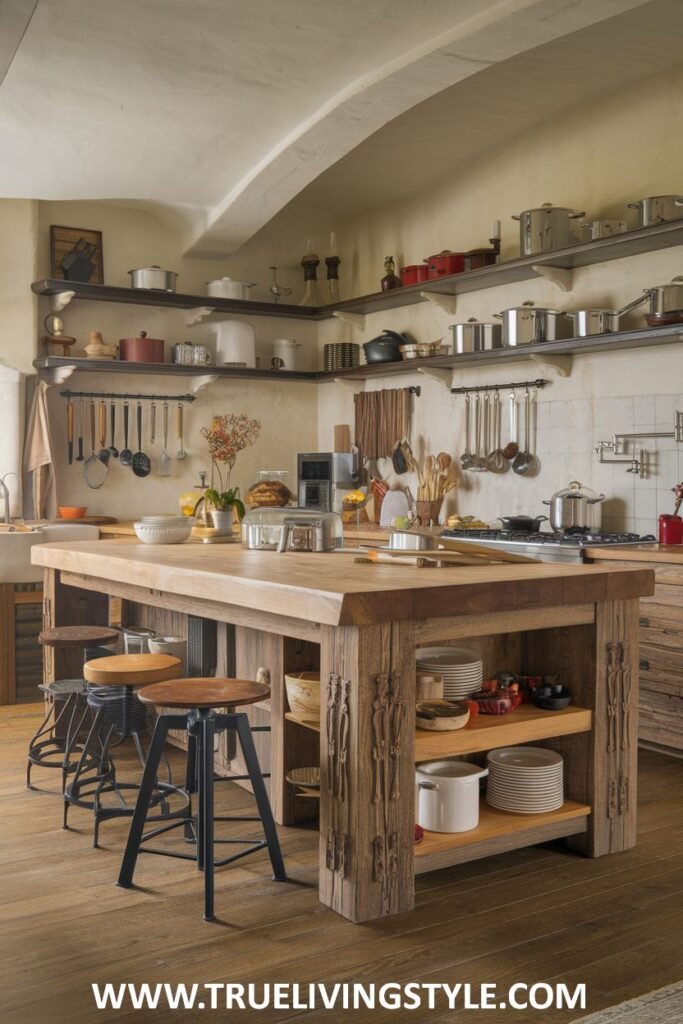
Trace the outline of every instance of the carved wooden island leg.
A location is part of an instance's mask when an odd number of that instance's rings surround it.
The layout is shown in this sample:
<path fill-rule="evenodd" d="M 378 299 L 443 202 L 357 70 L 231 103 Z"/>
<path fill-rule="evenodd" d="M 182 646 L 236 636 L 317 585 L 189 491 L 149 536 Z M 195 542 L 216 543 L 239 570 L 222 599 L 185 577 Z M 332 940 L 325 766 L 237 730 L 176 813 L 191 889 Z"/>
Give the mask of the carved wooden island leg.
<path fill-rule="evenodd" d="M 372 626 L 324 627 L 321 646 L 321 787 L 320 820 L 320 900 L 355 923 L 412 909 L 414 902 L 414 756 L 415 644 L 413 623 L 404 621 Z"/>

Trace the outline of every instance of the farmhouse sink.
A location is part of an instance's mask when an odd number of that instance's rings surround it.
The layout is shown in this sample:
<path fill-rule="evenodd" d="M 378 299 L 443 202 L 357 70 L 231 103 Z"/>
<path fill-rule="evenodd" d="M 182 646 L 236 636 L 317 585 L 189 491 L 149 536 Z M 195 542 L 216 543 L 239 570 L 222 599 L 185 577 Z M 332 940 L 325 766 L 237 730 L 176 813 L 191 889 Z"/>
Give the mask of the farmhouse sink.
<path fill-rule="evenodd" d="M 61 525 L 30 527 L 20 525 L 0 528 L 0 583 L 13 583 L 40 582 L 43 577 L 43 567 L 31 565 L 31 549 L 34 545 L 63 541 L 95 539 L 99 537 L 98 527 L 87 525 Z"/>

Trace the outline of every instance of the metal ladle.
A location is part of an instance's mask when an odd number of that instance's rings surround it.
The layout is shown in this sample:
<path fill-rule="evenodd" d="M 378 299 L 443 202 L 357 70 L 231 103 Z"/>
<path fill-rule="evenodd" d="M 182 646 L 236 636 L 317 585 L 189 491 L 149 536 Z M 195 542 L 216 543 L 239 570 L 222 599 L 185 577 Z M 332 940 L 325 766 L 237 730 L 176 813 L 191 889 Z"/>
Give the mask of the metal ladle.
<path fill-rule="evenodd" d="M 141 477 L 146 477 L 151 472 L 151 460 L 142 450 L 142 405 L 139 400 L 136 411 L 137 417 L 137 430 L 138 450 L 133 457 L 132 462 L 132 469 L 136 476 Z"/>
<path fill-rule="evenodd" d="M 492 427 L 492 432 L 494 436 L 494 442 L 496 446 L 490 453 L 487 458 L 487 466 L 488 470 L 494 473 L 504 473 L 508 468 L 508 463 L 504 455 L 501 445 L 501 405 L 499 392 L 495 392 L 491 411 Z"/>
<path fill-rule="evenodd" d="M 512 468 L 516 474 L 524 476 L 529 476 L 533 465 L 532 458 L 529 451 L 529 415 L 530 401 L 528 389 L 525 393 L 525 443 L 523 451 L 518 452 L 513 461 Z"/>
<path fill-rule="evenodd" d="M 119 458 L 119 452 L 115 445 L 116 429 L 116 404 L 113 399 L 110 404 L 110 430 L 111 436 L 109 450 L 111 457 L 115 458 Z"/>
<path fill-rule="evenodd" d="M 465 397 L 465 449 L 460 459 L 461 465 L 464 470 L 469 470 L 473 464 L 473 456 L 470 445 L 470 440 L 471 401 L 468 393 Z"/>
<path fill-rule="evenodd" d="M 179 449 L 176 458 L 181 461 L 187 458 L 188 454 L 184 449 L 183 440 L 183 407 L 182 403 L 178 403 L 177 410 L 177 434 L 179 442 Z"/>
<path fill-rule="evenodd" d="M 98 458 L 95 449 L 95 403 L 91 398 L 90 407 L 90 428 L 91 454 L 85 461 L 83 465 L 83 471 L 86 484 L 93 489 L 99 489 L 103 484 L 107 476 L 108 468 L 106 464 Z"/>

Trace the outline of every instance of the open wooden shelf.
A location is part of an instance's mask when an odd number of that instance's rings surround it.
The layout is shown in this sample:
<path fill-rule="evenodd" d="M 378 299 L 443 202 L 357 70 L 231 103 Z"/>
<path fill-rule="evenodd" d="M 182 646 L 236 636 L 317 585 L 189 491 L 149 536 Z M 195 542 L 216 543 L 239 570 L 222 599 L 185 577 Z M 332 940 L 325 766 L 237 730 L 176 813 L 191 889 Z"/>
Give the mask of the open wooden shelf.
<path fill-rule="evenodd" d="M 312 321 L 328 319 L 336 312 L 362 314 L 372 313 L 426 301 L 421 293 L 426 292 L 452 296 L 539 277 L 537 266 L 569 270 L 683 244 L 683 221 L 679 220 L 633 230 L 626 233 L 595 240 L 581 241 L 560 249 L 504 261 L 493 266 L 423 282 L 419 284 L 371 294 L 316 308 L 283 303 L 221 299 L 208 296 L 160 292 L 122 287 L 45 279 L 34 282 L 31 287 L 36 294 L 48 296 L 74 290 L 76 299 L 184 309 L 210 307 L 217 313 L 275 317 Z"/>
<path fill-rule="evenodd" d="M 443 833 L 425 832 L 423 841 L 415 846 L 415 873 L 418 874 L 547 841 L 585 832 L 591 809 L 589 805 L 567 800 L 559 810 L 538 814 L 519 814 L 496 810 L 482 800 L 480 806 L 480 820 L 477 828 L 463 833 Z"/>
<path fill-rule="evenodd" d="M 415 759 L 417 763 L 489 750 L 496 747 L 520 744 L 572 734 L 590 731 L 592 724 L 592 713 L 590 709 L 572 705 L 562 710 L 553 712 L 545 711 L 530 704 L 523 704 L 513 712 L 502 716 L 480 715 L 472 717 L 463 729 L 439 732 L 416 729 Z"/>
<path fill-rule="evenodd" d="M 33 366 L 38 370 L 53 370 L 62 368 L 99 373 L 140 374 L 169 375 L 175 377 L 215 377 L 248 380 L 264 380 L 286 382 L 316 382 L 318 374 L 314 372 L 211 366 L 190 366 L 171 363 L 141 363 L 116 360 L 100 360 L 96 359 L 49 356 L 44 356 L 33 361 Z"/>
<path fill-rule="evenodd" d="M 306 720 L 302 720 L 291 712 L 285 712 L 285 719 L 295 723 L 305 728 L 318 733 L 321 731 L 320 722 L 314 722 Z"/>

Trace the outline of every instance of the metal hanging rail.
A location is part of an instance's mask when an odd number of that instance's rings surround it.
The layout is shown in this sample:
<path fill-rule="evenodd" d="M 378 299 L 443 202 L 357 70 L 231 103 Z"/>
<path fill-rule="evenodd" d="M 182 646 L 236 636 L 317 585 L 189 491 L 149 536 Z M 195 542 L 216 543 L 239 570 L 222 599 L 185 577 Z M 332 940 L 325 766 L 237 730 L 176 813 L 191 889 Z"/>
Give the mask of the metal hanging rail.
<path fill-rule="evenodd" d="M 492 384 L 467 387 L 451 388 L 451 394 L 467 394 L 476 392 L 499 391 L 511 389 L 534 388 L 542 389 L 550 382 L 545 379 L 539 378 L 534 380 L 500 384 Z"/>
<path fill-rule="evenodd" d="M 75 398 L 88 398 L 136 400 L 164 401 L 171 402 L 185 402 L 190 403 L 195 401 L 196 396 L 191 394 L 175 395 L 146 394 L 140 393 L 119 393 L 84 391 L 74 391 L 66 389 L 59 392 L 60 396 L 68 399 Z"/>

